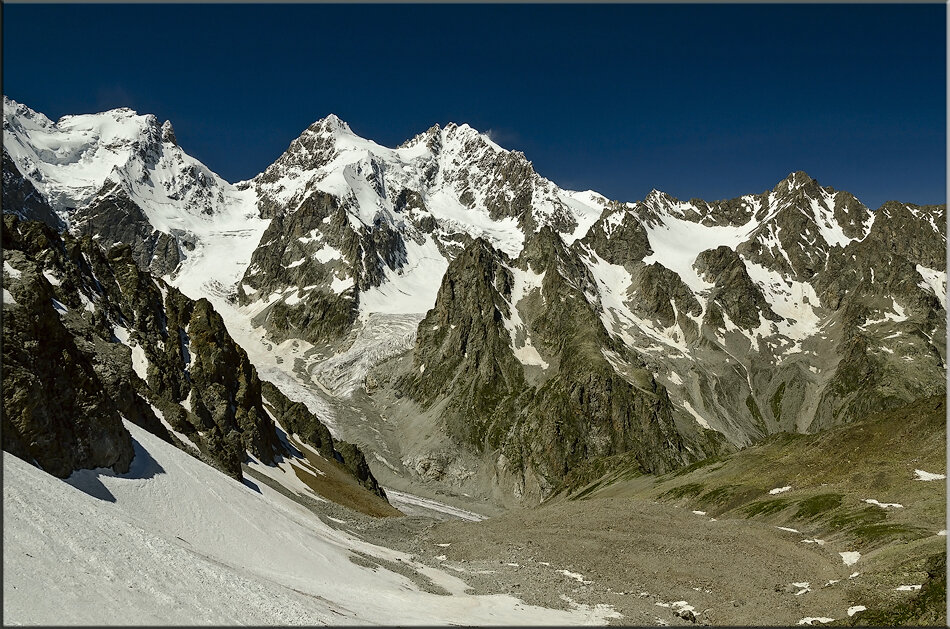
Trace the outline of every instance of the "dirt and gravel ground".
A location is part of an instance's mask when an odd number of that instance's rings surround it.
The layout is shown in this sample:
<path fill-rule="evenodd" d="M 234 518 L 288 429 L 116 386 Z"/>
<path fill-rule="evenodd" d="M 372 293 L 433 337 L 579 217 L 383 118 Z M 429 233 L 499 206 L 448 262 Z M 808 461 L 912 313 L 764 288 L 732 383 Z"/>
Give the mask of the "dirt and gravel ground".
<path fill-rule="evenodd" d="M 575 501 L 560 495 L 538 507 L 485 513 L 479 500 L 462 505 L 460 495 L 452 496 L 451 505 L 494 516 L 479 522 L 458 520 L 438 511 L 415 509 L 406 517 L 373 518 L 329 502 L 309 501 L 308 506 L 325 522 L 375 544 L 408 552 L 413 559 L 457 575 L 478 594 L 509 593 L 531 604 L 555 607 L 609 605 L 622 616 L 612 621 L 619 625 L 795 625 L 806 619 L 846 621 L 863 606 L 879 610 L 913 598 L 926 577 L 925 561 L 946 549 L 946 480 L 918 480 L 917 468 L 945 475 L 942 420 L 945 407 L 928 403 L 914 411 L 813 436 L 785 436 L 722 460 L 712 460 L 660 478 L 623 473 L 574 490 Z M 353 557 L 353 561 L 402 573 L 426 591 L 440 591 L 425 577 L 406 565 L 383 565 L 369 557 Z M 406 492 L 415 489 L 422 502 L 444 498 L 439 492 L 407 480 Z M 870 495 L 901 507 L 877 507 L 865 502 Z M 846 565 L 840 553 L 861 551 L 854 565 Z"/>
<path fill-rule="evenodd" d="M 436 524 L 377 522 L 363 530 L 367 539 L 413 553 L 418 559 L 455 571 L 479 593 L 508 592 L 531 603 L 560 608 L 570 604 L 610 604 L 624 616 L 616 624 L 691 624 L 689 610 L 699 624 L 795 624 L 805 617 L 845 617 L 848 608 L 861 603 L 849 575 L 856 570 L 845 565 L 836 551 L 801 542 L 801 537 L 761 523 L 735 520 L 715 521 L 682 508 L 643 500 L 610 498 L 562 503 L 508 514 L 477 523 L 454 521 Z M 420 527 L 408 536 L 405 525 Z"/>
<path fill-rule="evenodd" d="M 794 625 L 805 617 L 846 618 L 848 608 L 862 604 L 862 575 L 849 579 L 862 566 L 845 566 L 835 549 L 801 542 L 802 536 L 759 522 L 743 520 L 716 520 L 681 507 L 635 498 L 596 498 L 582 501 L 564 501 L 534 509 L 520 510 L 479 522 L 422 517 L 372 518 L 331 503 L 311 502 L 308 506 L 331 526 L 344 530 L 370 542 L 410 553 L 414 559 L 458 575 L 478 594 L 509 593 L 529 603 L 555 608 L 606 603 L 623 616 L 612 621 L 619 625 L 754 625 L 769 624 Z M 382 565 L 373 559 L 374 566 L 402 573 L 426 591 L 440 591 L 408 566 Z M 352 560 L 365 563 L 368 558 L 356 557 Z"/>

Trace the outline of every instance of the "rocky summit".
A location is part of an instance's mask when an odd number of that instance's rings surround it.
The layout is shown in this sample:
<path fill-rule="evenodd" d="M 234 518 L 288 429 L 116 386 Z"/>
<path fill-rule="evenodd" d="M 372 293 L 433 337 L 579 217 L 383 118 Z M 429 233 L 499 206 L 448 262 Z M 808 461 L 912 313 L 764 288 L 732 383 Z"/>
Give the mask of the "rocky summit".
<path fill-rule="evenodd" d="M 794 435 L 861 440 L 859 426 L 899 422 L 902 411 L 946 395 L 946 208 L 891 200 L 877 209 L 800 171 L 733 200 L 684 200 L 654 190 L 640 201 L 611 200 L 596 192 L 564 190 L 538 173 L 523 153 L 507 150 L 466 124 L 436 125 L 392 149 L 360 137 L 333 114 L 312 124 L 265 170 L 250 180 L 229 184 L 179 146 L 171 123 L 125 109 L 60 118 L 58 122 L 4 97 L 3 154 L 3 449 L 58 477 L 105 467 L 118 476 L 133 471 L 143 431 L 255 488 L 260 483 L 313 509 L 329 499 L 369 516 L 446 512 L 465 518 L 546 504 L 565 509 L 581 496 L 642 477 L 663 479 L 665 495 L 639 485 L 616 491 L 649 501 L 695 499 L 739 517 L 759 516 L 747 464 L 752 447 L 771 453 Z M 721 495 L 671 480 L 688 471 L 700 486 L 719 460 L 741 480 L 717 487 Z M 821 519 L 822 534 L 868 536 L 868 530 Z M 695 622 L 702 612 L 681 604 L 678 619 Z M 642 516 L 658 520 L 667 516 L 649 506 Z"/>

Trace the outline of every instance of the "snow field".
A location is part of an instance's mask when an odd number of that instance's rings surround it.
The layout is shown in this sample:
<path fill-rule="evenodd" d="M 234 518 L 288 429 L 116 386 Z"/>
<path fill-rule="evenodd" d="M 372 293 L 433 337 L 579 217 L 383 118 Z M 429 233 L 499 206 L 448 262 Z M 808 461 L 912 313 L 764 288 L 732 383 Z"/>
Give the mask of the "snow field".
<path fill-rule="evenodd" d="M 10 455 L 4 456 L 4 616 L 9 623 L 150 624 L 394 624 L 542 624 L 603 623 L 612 613 L 608 607 L 553 610 L 527 605 L 507 595 L 475 596 L 465 594 L 467 587 L 459 578 L 417 563 L 404 553 L 372 545 L 325 525 L 308 510 L 263 485 L 256 491 L 236 482 L 131 424 L 125 423 L 136 443 L 136 458 L 129 474 L 118 476 L 104 469 L 75 472 L 67 484 Z M 439 595 L 422 592 L 411 580 L 387 570 L 363 568 L 350 561 L 351 551 L 405 564 L 451 594 Z"/>

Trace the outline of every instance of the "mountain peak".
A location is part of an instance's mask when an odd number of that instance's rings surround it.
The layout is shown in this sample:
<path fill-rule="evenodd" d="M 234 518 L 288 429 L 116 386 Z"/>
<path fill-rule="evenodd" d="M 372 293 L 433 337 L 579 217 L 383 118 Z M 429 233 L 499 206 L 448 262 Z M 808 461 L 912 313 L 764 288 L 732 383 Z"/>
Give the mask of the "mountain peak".
<path fill-rule="evenodd" d="M 667 193 L 654 188 L 648 194 L 644 200 L 649 204 L 654 204 L 661 207 L 674 205 L 679 202 L 679 200 Z"/>
<path fill-rule="evenodd" d="M 348 124 L 335 114 L 331 113 L 323 118 L 318 120 L 311 125 L 312 130 L 330 133 L 342 132 L 348 134 L 353 134 L 352 130 Z"/>
<path fill-rule="evenodd" d="M 776 191 L 780 188 L 787 190 L 793 190 L 810 185 L 818 186 L 818 181 L 803 171 L 794 171 L 787 176 L 787 177 L 777 184 Z"/>
<path fill-rule="evenodd" d="M 496 152 L 508 151 L 493 141 L 489 135 L 481 132 L 466 123 L 458 124 L 450 121 L 443 129 L 444 136 L 448 139 L 455 139 L 465 144 L 473 142 L 487 146 Z"/>
<path fill-rule="evenodd" d="M 20 117 L 35 121 L 42 126 L 48 126 L 53 124 L 51 120 L 43 114 L 36 111 L 24 104 L 18 102 L 4 95 L 3 99 L 3 114 L 5 122 L 8 118 Z"/>

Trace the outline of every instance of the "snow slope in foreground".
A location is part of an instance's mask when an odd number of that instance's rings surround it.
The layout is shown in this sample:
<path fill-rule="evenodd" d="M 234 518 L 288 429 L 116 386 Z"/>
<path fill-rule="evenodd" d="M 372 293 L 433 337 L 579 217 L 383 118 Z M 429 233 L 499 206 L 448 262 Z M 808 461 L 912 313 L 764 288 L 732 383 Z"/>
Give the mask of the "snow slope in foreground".
<path fill-rule="evenodd" d="M 76 472 L 66 483 L 8 454 L 4 454 L 3 620 L 12 624 L 448 624 L 532 624 L 600 623 L 618 615 L 607 606 L 560 611 L 530 606 L 508 595 L 471 596 L 459 578 L 412 561 L 409 555 L 369 544 L 325 525 L 309 511 L 263 485 L 257 491 L 236 482 L 133 425 L 126 423 L 135 441 L 136 456 L 129 474 L 117 476 L 106 470 Z M 387 570 L 365 568 L 350 562 L 351 550 L 412 567 L 452 594 L 445 596 L 423 592 L 405 577 Z"/>

